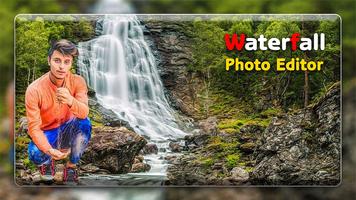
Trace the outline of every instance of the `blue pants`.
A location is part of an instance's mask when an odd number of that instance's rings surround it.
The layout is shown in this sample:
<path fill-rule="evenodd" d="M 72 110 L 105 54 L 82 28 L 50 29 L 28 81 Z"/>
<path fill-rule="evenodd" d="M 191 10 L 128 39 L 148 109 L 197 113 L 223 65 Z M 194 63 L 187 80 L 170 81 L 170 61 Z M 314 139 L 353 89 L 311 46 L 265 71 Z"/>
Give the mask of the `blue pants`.
<path fill-rule="evenodd" d="M 48 141 L 53 148 L 58 149 L 71 149 L 70 157 L 70 161 L 74 164 L 78 163 L 82 154 L 87 146 L 91 137 L 91 123 L 89 118 L 83 119 L 74 118 L 62 124 L 60 127 L 53 129 L 44 131 L 45 136 L 47 137 Z M 48 164 L 51 162 L 51 157 L 40 150 L 38 148 L 35 144 L 31 141 L 28 146 L 28 152 L 29 158 L 33 163 L 37 165 Z"/>

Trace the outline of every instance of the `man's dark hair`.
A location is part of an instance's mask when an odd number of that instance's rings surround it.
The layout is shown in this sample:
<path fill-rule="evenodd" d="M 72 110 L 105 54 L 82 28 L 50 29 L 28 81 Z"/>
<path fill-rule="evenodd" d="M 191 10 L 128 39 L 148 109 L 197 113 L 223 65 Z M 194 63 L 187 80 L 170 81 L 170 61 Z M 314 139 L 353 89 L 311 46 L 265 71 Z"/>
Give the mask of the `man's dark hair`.
<path fill-rule="evenodd" d="M 77 47 L 73 43 L 68 40 L 64 39 L 62 39 L 60 40 L 51 42 L 51 46 L 48 53 L 48 55 L 50 58 L 55 50 L 56 50 L 60 52 L 64 55 L 70 55 L 73 57 L 78 56 L 79 53 Z"/>

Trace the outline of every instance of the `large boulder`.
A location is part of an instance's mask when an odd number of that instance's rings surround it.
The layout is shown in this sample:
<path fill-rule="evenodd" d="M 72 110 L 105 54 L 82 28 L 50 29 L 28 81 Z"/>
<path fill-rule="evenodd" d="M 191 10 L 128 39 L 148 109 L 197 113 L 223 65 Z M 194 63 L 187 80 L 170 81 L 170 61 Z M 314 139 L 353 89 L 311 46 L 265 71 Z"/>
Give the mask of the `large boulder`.
<path fill-rule="evenodd" d="M 199 127 L 202 131 L 204 133 L 211 135 L 216 135 L 217 133 L 217 121 L 218 121 L 216 117 L 210 117 L 204 120 L 201 120 L 199 123 Z"/>
<path fill-rule="evenodd" d="M 82 159 L 83 165 L 91 164 L 99 168 L 107 170 L 111 173 L 115 174 L 122 173 L 128 173 L 131 169 L 134 162 L 135 157 L 139 154 L 140 150 L 146 145 L 147 141 L 141 136 L 123 127 L 118 128 L 112 127 L 98 127 L 93 129 L 92 133 L 93 135 L 87 148 L 83 155 Z"/>
<path fill-rule="evenodd" d="M 231 176 L 234 181 L 243 182 L 244 182 L 248 181 L 249 177 L 249 173 L 247 171 L 240 167 L 236 167 L 232 169 L 230 173 L 231 173 Z"/>
<path fill-rule="evenodd" d="M 340 105 L 340 84 L 335 84 L 317 103 L 305 109 L 273 119 L 269 126 L 265 130 L 255 152 L 256 165 L 252 173 L 252 183 L 257 184 L 271 184 L 278 185 L 282 184 L 301 185 L 337 185 L 340 181 L 340 164 L 341 148 L 340 141 L 341 137 L 340 130 L 341 132 Z"/>

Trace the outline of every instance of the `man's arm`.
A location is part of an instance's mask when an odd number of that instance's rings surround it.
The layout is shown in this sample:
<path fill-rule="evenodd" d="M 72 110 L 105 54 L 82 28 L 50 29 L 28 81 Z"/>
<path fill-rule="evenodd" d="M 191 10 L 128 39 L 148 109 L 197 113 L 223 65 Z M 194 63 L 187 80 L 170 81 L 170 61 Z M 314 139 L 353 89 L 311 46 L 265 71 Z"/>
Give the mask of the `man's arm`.
<path fill-rule="evenodd" d="M 81 77 L 79 75 L 75 82 L 75 86 L 76 88 L 72 104 L 70 107 L 70 111 L 77 117 L 81 119 L 85 119 L 88 115 L 89 113 L 88 98 L 87 93 L 88 91 L 87 86 L 85 80 Z"/>
<path fill-rule="evenodd" d="M 43 152 L 47 154 L 48 154 L 48 151 L 52 148 L 43 132 L 40 128 L 42 122 L 40 114 L 39 101 L 39 96 L 37 92 L 33 89 L 32 88 L 28 88 L 25 95 L 25 100 L 26 112 L 28 123 L 28 131 L 30 136 L 32 140 L 39 149 Z"/>

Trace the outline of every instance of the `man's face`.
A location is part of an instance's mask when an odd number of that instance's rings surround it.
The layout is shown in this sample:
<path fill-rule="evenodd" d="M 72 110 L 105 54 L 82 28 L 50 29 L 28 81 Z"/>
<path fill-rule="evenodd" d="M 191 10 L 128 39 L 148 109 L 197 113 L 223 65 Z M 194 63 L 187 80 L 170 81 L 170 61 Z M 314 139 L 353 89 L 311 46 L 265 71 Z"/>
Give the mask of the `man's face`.
<path fill-rule="evenodd" d="M 53 76 L 57 78 L 58 79 L 64 79 L 67 74 L 71 68 L 73 59 L 74 58 L 70 55 L 64 55 L 58 51 L 56 50 L 55 50 L 52 55 L 51 57 L 48 57 L 48 61 L 50 66 L 50 70 Z"/>

